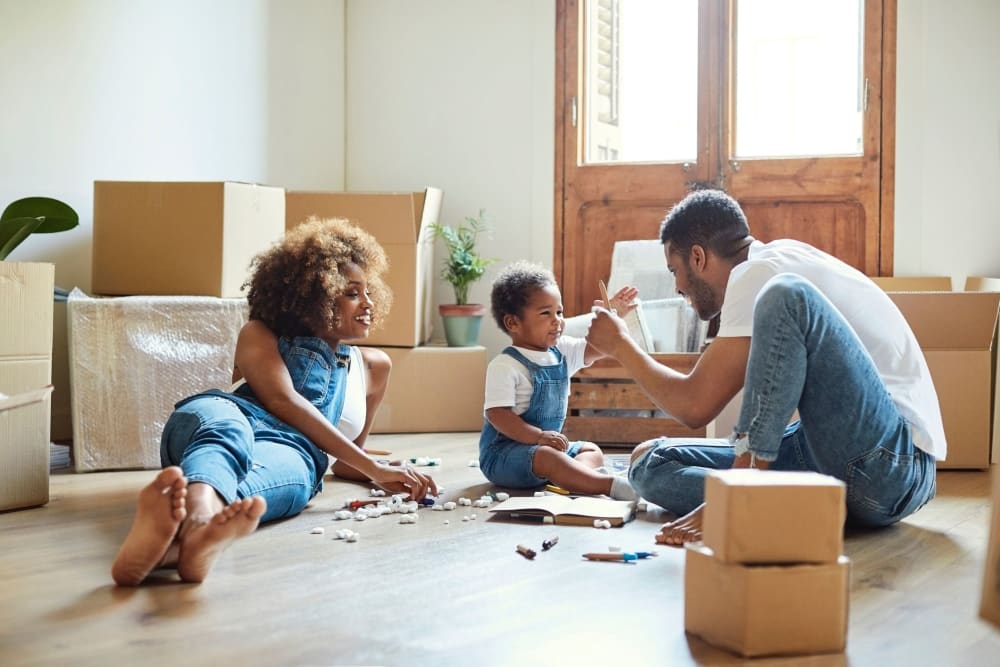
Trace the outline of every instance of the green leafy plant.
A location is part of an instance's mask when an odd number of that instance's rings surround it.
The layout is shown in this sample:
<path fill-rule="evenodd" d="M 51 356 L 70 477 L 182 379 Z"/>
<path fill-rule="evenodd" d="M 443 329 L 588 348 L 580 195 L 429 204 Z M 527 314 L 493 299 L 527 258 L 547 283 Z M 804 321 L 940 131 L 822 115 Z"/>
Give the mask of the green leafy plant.
<path fill-rule="evenodd" d="M 5 260 L 10 253 L 32 233 L 52 233 L 64 231 L 74 228 L 79 224 L 79 217 L 75 210 L 67 204 L 58 200 L 46 197 L 30 197 L 17 200 L 8 205 L 0 216 L 0 261 Z"/>
<path fill-rule="evenodd" d="M 444 241 L 448 252 L 441 275 L 454 289 L 456 304 L 467 305 L 469 286 L 484 276 L 486 269 L 496 259 L 481 257 L 476 247 L 478 236 L 489 231 L 489 225 L 485 212 L 481 209 L 477 217 L 467 217 L 458 227 L 433 223 L 429 227 L 436 237 Z"/>

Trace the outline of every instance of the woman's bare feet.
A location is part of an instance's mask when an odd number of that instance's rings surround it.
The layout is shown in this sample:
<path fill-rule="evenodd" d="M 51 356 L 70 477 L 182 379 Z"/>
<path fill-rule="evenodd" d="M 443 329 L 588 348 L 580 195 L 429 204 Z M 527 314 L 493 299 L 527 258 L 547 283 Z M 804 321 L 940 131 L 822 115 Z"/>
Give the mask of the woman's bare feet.
<path fill-rule="evenodd" d="M 136 586 L 142 582 L 150 572 L 160 564 L 175 538 L 179 526 L 186 516 L 185 501 L 187 483 L 182 471 L 178 466 L 162 469 L 153 481 L 140 491 L 134 521 L 129 533 L 123 543 L 112 567 L 112 576 L 117 585 Z"/>
<path fill-rule="evenodd" d="M 236 539 L 254 531 L 266 509 L 266 502 L 260 495 L 249 498 L 240 499 L 226 506 L 207 521 L 194 524 L 190 521 L 185 526 L 182 535 L 177 567 L 181 579 L 187 582 L 201 582 L 205 579 L 218 556 Z"/>
<path fill-rule="evenodd" d="M 672 546 L 680 547 L 687 543 L 701 540 L 702 534 L 702 515 L 704 503 L 691 512 L 671 522 L 665 523 L 655 538 L 656 543 Z"/>

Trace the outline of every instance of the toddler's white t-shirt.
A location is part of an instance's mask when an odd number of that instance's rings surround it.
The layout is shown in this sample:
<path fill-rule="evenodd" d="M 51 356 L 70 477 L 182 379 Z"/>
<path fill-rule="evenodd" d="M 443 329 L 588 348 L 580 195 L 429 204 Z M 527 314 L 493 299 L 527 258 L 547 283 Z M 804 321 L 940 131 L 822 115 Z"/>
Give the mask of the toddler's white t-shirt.
<path fill-rule="evenodd" d="M 521 415 L 528 409 L 533 389 L 530 372 L 523 364 L 508 354 L 502 353 L 493 358 L 487 367 L 484 410 L 496 407 L 512 407 L 515 414 Z M 565 357 L 569 378 L 585 366 L 584 357 L 587 345 L 586 339 L 563 335 L 557 341 L 556 346 Z M 539 351 L 515 346 L 515 349 L 531 361 L 541 366 L 557 365 L 556 355 L 550 350 Z"/>

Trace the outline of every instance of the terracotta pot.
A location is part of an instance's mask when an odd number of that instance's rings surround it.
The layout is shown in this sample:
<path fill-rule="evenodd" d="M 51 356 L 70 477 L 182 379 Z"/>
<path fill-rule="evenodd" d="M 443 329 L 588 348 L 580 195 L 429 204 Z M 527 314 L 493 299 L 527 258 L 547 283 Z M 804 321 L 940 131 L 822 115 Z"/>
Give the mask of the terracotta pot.
<path fill-rule="evenodd" d="M 454 347 L 477 346 L 482 317 L 486 312 L 486 307 L 482 304 L 441 304 L 438 309 L 443 321 L 448 345 Z"/>

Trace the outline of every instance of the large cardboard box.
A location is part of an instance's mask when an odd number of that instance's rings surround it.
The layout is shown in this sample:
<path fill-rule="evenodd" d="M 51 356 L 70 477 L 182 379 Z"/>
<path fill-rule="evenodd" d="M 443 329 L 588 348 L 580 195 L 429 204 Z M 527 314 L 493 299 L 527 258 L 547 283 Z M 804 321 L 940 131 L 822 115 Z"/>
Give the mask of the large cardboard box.
<path fill-rule="evenodd" d="M 782 654 L 804 654 L 842 652 L 846 644 L 848 612 L 849 560 L 842 556 L 835 563 L 786 565 L 749 565 L 726 563 L 714 557 L 711 550 L 700 543 L 686 544 L 684 587 L 685 609 L 685 630 L 712 644 L 747 657 Z"/>
<path fill-rule="evenodd" d="M 99 295 L 194 295 L 218 297 L 240 297 L 243 282 L 248 278 L 251 259 L 283 236 L 285 227 L 284 192 L 282 188 L 235 182 L 144 182 L 94 181 L 92 292 Z"/>
<path fill-rule="evenodd" d="M 409 433 L 478 431 L 482 429 L 487 359 L 486 349 L 482 346 L 456 347 L 431 345 L 412 348 L 382 348 L 392 359 L 392 369 L 388 389 L 373 423 L 373 433 Z"/>
<path fill-rule="evenodd" d="M 43 388 L 10 396 L 0 393 L 0 511 L 45 505 L 49 499 L 49 399 L 52 389 L 50 385 Z M 5 364 L 0 363 L 0 387 L 6 373 Z"/>
<path fill-rule="evenodd" d="M 433 332 L 434 238 L 429 229 L 429 224 L 438 221 L 443 194 L 438 188 L 428 188 L 423 192 L 389 193 L 355 192 L 321 192 L 289 191 L 286 195 L 286 228 L 290 229 L 311 217 L 326 218 L 346 218 L 370 232 L 384 248 L 388 256 L 390 267 L 385 278 L 393 293 L 393 304 L 385 322 L 366 339 L 357 343 L 364 345 L 414 347 L 429 341 Z"/>
<path fill-rule="evenodd" d="M 938 462 L 938 468 L 987 468 L 991 460 L 991 449 L 998 433 L 995 406 L 995 384 L 998 318 L 1000 307 L 1000 294 L 987 292 L 888 292 L 914 332 L 927 361 L 939 399 L 948 447 L 947 460 Z"/>
<path fill-rule="evenodd" d="M 836 562 L 843 552 L 843 532 L 846 512 L 844 483 L 833 477 L 813 472 L 793 472 L 747 469 L 712 471 L 706 478 L 703 541 L 720 561 L 742 563 L 809 563 Z"/>
<path fill-rule="evenodd" d="M 90 298 L 75 289 L 68 300 L 69 349 L 74 467 L 77 472 L 124 469 L 158 469 L 160 465 L 159 445 L 163 427 L 177 400 L 210 388 L 227 389 L 231 386 L 234 352 L 238 334 L 247 317 L 246 299 L 168 296 Z"/>
<path fill-rule="evenodd" d="M 52 371 L 54 264 L 45 263 L 0 262 L 0 392 L 10 397 L 23 396 L 51 384 Z M 0 510 L 14 509 L 45 504 L 48 499 L 49 449 L 51 404 L 47 390 L 44 399 L 10 406 L 0 417 Z"/>

